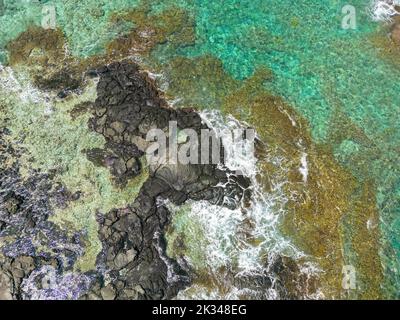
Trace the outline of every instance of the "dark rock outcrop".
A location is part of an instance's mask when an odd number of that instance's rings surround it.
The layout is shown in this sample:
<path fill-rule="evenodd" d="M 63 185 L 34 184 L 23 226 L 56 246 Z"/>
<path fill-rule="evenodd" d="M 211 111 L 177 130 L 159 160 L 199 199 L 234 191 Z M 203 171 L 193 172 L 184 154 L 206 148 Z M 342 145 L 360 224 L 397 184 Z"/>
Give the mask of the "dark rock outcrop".
<path fill-rule="evenodd" d="M 15 299 L 45 298 L 116 299 L 170 299 L 191 282 L 190 271 L 167 256 L 164 230 L 170 220 L 170 214 L 165 204 L 167 200 L 179 206 L 188 200 L 206 200 L 214 204 L 234 208 L 249 195 L 249 180 L 215 164 L 178 164 L 160 163 L 149 167 L 150 175 L 137 196 L 128 207 L 113 209 L 105 215 L 98 214 L 99 236 L 103 248 L 97 259 L 97 270 L 77 275 L 73 267 L 78 257 L 84 253 L 85 248 L 81 233 L 68 234 L 47 219 L 53 214 L 52 205 L 62 208 L 67 206 L 68 202 L 79 199 L 79 192 L 72 193 L 60 184 L 52 180 L 55 172 L 43 173 L 32 170 L 27 178 L 21 179 L 18 160 L 20 150 L 15 150 L 13 144 L 7 141 L 7 130 L 3 128 L 0 135 L 0 160 L 3 164 L 0 173 L 0 238 L 7 237 L 10 241 L 3 246 L 0 255 L 0 298 Z M 151 128 L 167 129 L 170 121 L 176 121 L 178 130 L 189 128 L 195 130 L 200 135 L 200 130 L 208 128 L 195 111 L 188 109 L 176 110 L 169 108 L 162 94 L 156 87 L 152 80 L 133 63 L 126 61 L 109 65 L 89 72 L 91 77 L 98 76 L 97 99 L 94 104 L 85 104 L 74 110 L 73 114 L 90 110 L 94 114 L 88 126 L 105 137 L 106 143 L 103 149 L 86 150 L 86 157 L 96 165 L 108 167 L 117 184 L 122 186 L 143 172 L 145 164 L 143 160 L 148 143 L 145 138 Z M 46 281 L 46 274 L 53 283 L 53 288 Z"/>
<path fill-rule="evenodd" d="M 189 199 L 196 200 L 207 200 L 215 204 L 236 207 L 241 200 L 248 195 L 249 182 L 243 177 L 237 177 L 227 170 L 218 169 L 216 164 L 164 164 L 150 167 L 150 176 L 142 187 L 138 196 L 129 207 L 114 210 L 99 218 L 100 228 L 99 237 L 103 245 L 103 251 L 98 257 L 98 267 L 104 269 L 110 279 L 107 283 L 96 283 L 88 294 L 83 298 L 124 299 L 164 299 L 173 298 L 179 290 L 190 284 L 190 276 L 173 260 L 166 256 L 166 246 L 163 234 L 170 215 L 163 202 L 167 200 L 179 205 Z M 117 183 L 125 183 L 129 179 L 141 173 L 143 165 L 141 160 L 146 148 L 146 134 L 151 128 L 167 129 L 170 121 L 176 121 L 178 129 L 192 128 L 200 134 L 200 130 L 207 128 L 197 113 L 192 110 L 174 110 L 169 108 L 162 95 L 145 73 L 141 72 L 135 64 L 128 62 L 112 64 L 96 71 L 100 77 L 97 89 L 98 95 L 93 111 L 94 116 L 89 124 L 92 129 L 104 136 L 107 142 L 104 150 L 87 150 L 87 157 L 96 164 L 108 166 Z M 128 165 L 130 161 L 136 165 Z"/>
<path fill-rule="evenodd" d="M 108 166 L 116 181 L 123 184 L 129 179 L 141 173 L 142 169 L 142 164 L 140 159 L 144 154 L 148 145 L 146 138 L 148 131 L 155 128 L 167 131 L 170 122 L 176 121 L 178 130 L 193 129 L 201 136 L 200 130 L 208 128 L 194 110 L 188 109 L 176 110 L 169 108 L 163 97 L 147 74 L 139 70 L 138 66 L 126 61 L 119 63 L 114 63 L 96 71 L 100 78 L 97 88 L 98 96 L 93 109 L 94 116 L 89 124 L 92 129 L 104 136 L 107 142 L 104 150 L 96 149 L 87 151 L 88 158 L 95 163 Z M 171 191 L 169 199 L 179 204 L 188 199 L 200 200 L 205 199 L 212 201 L 216 204 L 228 204 L 224 196 L 228 196 L 232 199 L 240 200 L 249 183 L 245 178 L 236 176 L 227 170 L 219 170 L 216 164 L 203 165 L 197 164 L 183 165 L 179 164 L 173 165 L 167 163 L 156 167 L 150 167 L 151 174 L 171 187 Z M 214 188 L 219 183 L 224 184 L 224 188 Z M 229 205 L 236 206 L 231 201 Z"/>

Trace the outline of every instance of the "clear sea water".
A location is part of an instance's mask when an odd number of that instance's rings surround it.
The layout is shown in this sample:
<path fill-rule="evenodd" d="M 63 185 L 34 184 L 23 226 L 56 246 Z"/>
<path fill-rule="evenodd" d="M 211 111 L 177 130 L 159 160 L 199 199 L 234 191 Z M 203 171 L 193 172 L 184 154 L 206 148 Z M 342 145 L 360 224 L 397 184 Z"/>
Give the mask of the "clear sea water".
<path fill-rule="evenodd" d="M 265 85 L 271 92 L 282 97 L 302 115 L 306 118 L 310 125 L 312 137 L 316 142 L 329 144 L 338 162 L 353 173 L 361 181 L 373 181 L 376 186 L 376 195 L 382 233 L 381 261 L 385 268 L 385 289 L 389 297 L 399 297 L 400 287 L 400 138 L 400 65 L 384 58 L 379 48 L 373 44 L 372 39 L 385 28 L 384 24 L 372 20 L 369 12 L 370 0 L 354 0 L 350 2 L 356 9 L 357 29 L 345 30 L 341 27 L 342 9 L 349 2 L 338 0 L 302 0 L 296 1 L 254 0 L 166 0 L 152 2 L 154 11 L 160 11 L 173 5 L 184 8 L 194 17 L 196 34 L 195 44 L 172 51 L 159 46 L 154 53 L 158 61 L 165 62 L 177 56 L 194 57 L 209 54 L 221 60 L 224 68 L 232 77 L 241 81 L 252 75 L 257 68 L 264 66 L 273 71 L 274 79 Z M 21 0 L 3 0 L 4 6 L 0 21 L 0 58 L 3 64 L 7 61 L 6 44 L 31 25 L 40 25 L 42 4 L 55 4 L 57 15 L 57 24 L 66 35 L 71 53 L 77 56 L 85 57 L 101 53 L 108 42 L 131 27 L 123 24 L 117 30 L 108 23 L 111 12 L 122 12 L 138 6 L 139 0 L 88 0 L 84 1 L 72 0 L 37 1 Z M 339 141 L 330 139 L 330 135 L 340 123 L 337 113 L 342 114 L 361 130 L 365 138 L 361 141 L 350 135 Z M 203 99 L 207 99 L 206 91 Z"/>

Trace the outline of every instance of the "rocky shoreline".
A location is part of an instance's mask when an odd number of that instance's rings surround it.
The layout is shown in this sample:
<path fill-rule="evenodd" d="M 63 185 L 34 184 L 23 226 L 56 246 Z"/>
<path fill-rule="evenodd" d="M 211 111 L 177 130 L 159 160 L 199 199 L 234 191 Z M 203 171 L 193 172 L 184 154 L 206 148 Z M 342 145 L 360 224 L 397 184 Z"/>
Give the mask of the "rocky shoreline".
<path fill-rule="evenodd" d="M 269 70 L 256 70 L 252 76 L 242 81 L 233 78 L 223 67 L 223 62 L 209 54 L 193 58 L 175 57 L 162 64 L 146 64 L 156 72 L 166 72 L 169 88 L 165 93 L 160 91 L 150 75 L 132 60 L 122 60 L 131 57 L 146 60 L 153 49 L 164 43 L 172 43 L 172 49 L 194 43 L 196 38 L 193 21 L 183 10 L 174 10 L 153 16 L 146 10 L 138 10 L 121 17 L 113 16 L 112 21 L 126 20 L 134 23 L 137 29 L 112 41 L 103 55 L 81 58 L 77 55 L 70 56 L 64 30 L 44 30 L 33 26 L 5 46 L 11 57 L 8 68 L 17 74 L 21 71 L 28 73 L 33 87 L 40 93 L 50 93 L 51 104 L 61 102 L 53 114 L 58 121 L 42 122 L 51 125 L 65 119 L 68 123 L 58 136 L 71 134 L 71 139 L 53 139 L 48 129 L 38 130 L 40 123 L 28 130 L 14 130 L 20 125 L 30 125 L 35 118 L 26 116 L 34 107 L 23 112 L 13 104 L 7 112 L 8 91 L 0 99 L 0 121 L 2 116 L 17 119 L 0 124 L 0 299 L 173 299 L 186 288 L 198 284 L 220 290 L 226 283 L 245 290 L 244 298 L 267 299 L 270 288 L 282 299 L 313 298 L 350 298 L 341 286 L 342 264 L 356 264 L 362 289 L 358 297 L 373 299 L 381 297 L 381 262 L 378 255 L 379 243 L 378 216 L 375 185 L 372 181 L 359 181 L 333 157 L 329 144 L 341 147 L 343 142 L 363 147 L 372 145 L 362 129 L 339 109 L 328 144 L 315 144 L 309 135 L 309 123 L 281 98 L 272 96 L 262 85 L 273 77 Z M 309 256 L 302 261 L 278 255 L 266 258 L 269 252 L 260 256 L 262 273 L 241 275 L 225 269 L 220 282 L 212 283 L 208 273 L 198 275 L 182 257 L 186 254 L 184 237 L 173 238 L 182 249 L 172 259 L 168 254 L 165 236 L 173 215 L 169 203 L 177 206 L 198 201 L 245 211 L 240 205 L 248 201 L 252 189 L 248 178 L 230 171 L 222 165 L 172 165 L 150 166 L 145 162 L 146 134 L 155 127 L 166 131 L 169 121 L 176 121 L 179 130 L 190 128 L 198 132 L 207 126 L 194 109 L 173 109 L 166 99 L 182 98 L 176 105 L 218 109 L 255 128 L 263 142 L 283 150 L 279 155 L 289 156 L 286 164 L 291 185 L 284 192 L 295 196 L 288 205 L 283 224 L 285 234 Z M 399 16 L 394 14 L 372 41 L 383 58 L 397 65 L 400 40 Z M 54 158 L 39 169 L 26 170 L 27 164 L 38 163 L 48 154 L 42 150 L 36 154 L 31 154 L 37 147 L 33 140 L 43 143 L 61 140 L 87 146 L 84 150 L 61 148 L 50 154 Z M 270 175 L 281 169 L 259 157 L 266 193 L 270 192 Z M 354 261 L 344 252 L 342 229 L 344 219 L 347 227 L 347 241 L 354 246 Z M 72 188 L 63 179 L 65 174 L 82 159 L 91 165 L 74 170 Z M 96 101 L 87 101 L 84 91 L 95 82 Z M 310 275 L 306 269 L 310 260 L 324 272 Z M 54 160 L 68 153 L 68 159 L 53 171 Z M 75 143 L 82 131 L 70 132 L 84 126 L 85 144 Z M 80 174 L 85 175 L 93 167 L 98 168 L 84 179 L 90 183 L 80 186 Z M 124 192 L 134 187 L 138 189 L 122 196 L 110 197 L 110 193 Z M 31 151 L 23 148 L 25 134 L 30 137 Z M 306 161 L 308 177 L 300 174 L 299 167 L 304 168 L 302 158 Z M 373 147 L 368 159 L 385 152 Z M 44 110 L 47 114 L 38 118 L 52 118 L 52 109 Z M 358 156 L 348 162 L 352 165 L 360 162 Z M 362 170 L 355 164 L 353 173 Z M 261 239 L 249 239 L 257 245 Z M 108 201 L 98 201 L 103 195 Z"/>
<path fill-rule="evenodd" d="M 170 217 L 165 200 L 181 206 L 186 200 L 207 200 L 214 204 L 233 208 L 249 195 L 249 181 L 244 177 L 235 175 L 227 169 L 221 170 L 215 165 L 164 165 L 150 168 L 150 175 L 131 205 L 124 208 L 116 208 L 105 215 L 98 214 L 99 235 L 103 248 L 96 261 L 96 270 L 80 274 L 72 270 L 77 258 L 86 249 L 78 234 L 70 237 L 47 219 L 53 212 L 49 200 L 54 198 L 60 206 L 79 198 L 79 193 L 71 194 L 62 185 L 54 186 L 51 175 L 39 173 L 26 182 L 21 182 L 17 161 L 14 166 L 0 174 L 0 237 L 14 239 L 3 247 L 3 254 L 0 259 L 0 294 L 1 298 L 24 299 L 30 298 L 119 299 L 170 299 L 176 296 L 177 292 L 191 283 L 190 268 L 185 269 L 166 255 L 166 244 L 163 234 Z M 84 105 L 93 115 L 88 124 L 91 129 L 105 137 L 106 143 L 104 149 L 85 150 L 87 158 L 95 164 L 108 168 L 116 184 L 124 185 L 130 179 L 140 174 L 144 166 L 145 137 L 148 130 L 155 127 L 163 129 L 168 127 L 168 121 L 176 121 L 179 129 L 190 128 L 198 131 L 207 127 L 195 111 L 187 109 L 175 110 L 170 108 L 150 78 L 134 62 L 125 61 L 90 70 L 86 75 L 98 78 L 96 103 Z M 1 157 L 15 157 L 12 143 L 7 145 L 6 134 L 3 130 Z M 64 283 L 65 277 L 74 278 L 75 288 L 58 288 Z M 48 243 L 37 240 L 33 237 L 43 237 L 44 233 Z M 48 248 L 39 250 L 35 246 L 36 242 Z"/>

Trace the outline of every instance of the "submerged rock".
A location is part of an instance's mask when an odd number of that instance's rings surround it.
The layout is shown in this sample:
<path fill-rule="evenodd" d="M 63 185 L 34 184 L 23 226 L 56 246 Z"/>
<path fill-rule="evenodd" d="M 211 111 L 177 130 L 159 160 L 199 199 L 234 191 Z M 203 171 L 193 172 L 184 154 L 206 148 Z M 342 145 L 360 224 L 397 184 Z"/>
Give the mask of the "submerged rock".
<path fill-rule="evenodd" d="M 89 159 L 95 163 L 109 167 L 117 183 L 124 184 L 131 178 L 140 174 L 142 166 L 141 158 L 144 154 L 147 146 L 145 139 L 148 131 L 154 128 L 160 129 L 164 131 L 168 130 L 170 121 L 176 121 L 178 130 L 193 129 L 200 135 L 200 130 L 208 128 L 194 110 L 188 109 L 175 110 L 169 107 L 162 94 L 156 87 L 152 80 L 133 63 L 125 61 L 100 68 L 96 71 L 100 77 L 97 87 L 98 98 L 96 100 L 93 111 L 93 117 L 88 125 L 94 130 L 104 136 L 107 142 L 104 149 L 88 150 L 87 154 Z M 249 182 L 243 179 L 244 185 L 240 186 L 236 181 L 228 182 L 228 170 L 222 171 L 218 169 L 216 164 L 204 165 L 186 165 L 165 163 L 158 166 L 150 166 L 150 174 L 159 179 L 170 187 L 170 200 L 180 204 L 189 198 L 198 200 L 206 198 L 216 204 L 222 204 L 225 193 L 238 195 L 240 200 Z M 224 183 L 226 187 L 220 188 L 214 187 L 219 183 Z"/>

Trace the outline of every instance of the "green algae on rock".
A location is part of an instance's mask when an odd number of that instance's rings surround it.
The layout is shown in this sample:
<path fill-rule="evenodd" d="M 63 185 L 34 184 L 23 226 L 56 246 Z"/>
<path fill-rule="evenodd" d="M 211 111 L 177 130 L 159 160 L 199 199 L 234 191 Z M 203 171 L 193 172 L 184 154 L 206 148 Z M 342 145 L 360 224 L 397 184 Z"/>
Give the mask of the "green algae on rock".
<path fill-rule="evenodd" d="M 222 103 L 222 100 L 229 92 L 238 87 L 238 83 L 226 73 L 221 62 L 217 59 L 211 56 L 202 56 L 192 59 L 181 57 L 177 57 L 173 59 L 165 65 L 159 67 L 165 78 L 168 79 L 166 93 L 172 101 L 175 97 L 179 97 L 173 105 L 177 107 L 188 106 L 200 109 L 219 109 Z"/>
<path fill-rule="evenodd" d="M 173 212 L 174 212 L 171 223 L 168 227 L 166 232 L 167 248 L 167 253 L 169 257 L 176 259 L 183 257 L 189 257 L 191 266 L 195 268 L 195 273 L 205 269 L 206 259 L 203 249 L 205 248 L 207 240 L 204 234 L 203 226 L 197 221 L 195 216 L 190 215 L 190 204 L 184 204 L 186 205 L 174 209 Z"/>
<path fill-rule="evenodd" d="M 69 112 L 78 104 L 85 101 L 94 101 L 96 94 L 96 83 L 92 82 L 81 95 L 74 95 L 65 100 L 59 100 L 54 96 L 43 94 L 30 87 L 29 80 L 24 79 L 24 74 L 19 74 L 8 69 L 2 69 L 2 81 L 10 86 L 4 89 L 10 90 L 11 84 L 16 91 L 14 95 L 6 94 L 4 90 L 0 96 L 8 98 L 3 102 L 7 109 L 7 116 L 11 118 L 6 125 L 15 137 L 21 140 L 21 145 L 28 151 L 20 159 L 23 171 L 28 175 L 30 170 L 38 169 L 44 172 L 56 172 L 56 181 L 64 185 L 73 192 L 80 192 L 80 199 L 64 209 L 57 209 L 56 214 L 51 220 L 72 230 L 87 229 L 88 255 L 83 256 L 81 270 L 85 271 L 94 268 L 95 258 L 100 249 L 100 244 L 97 237 L 97 224 L 95 220 L 95 213 L 100 210 L 106 212 L 115 207 L 126 205 L 134 199 L 146 177 L 146 171 L 139 178 L 131 182 L 122 190 L 113 183 L 109 171 L 105 168 L 94 166 L 86 157 L 83 150 L 103 146 L 105 141 L 102 136 L 90 131 L 87 125 L 90 114 L 84 114 L 72 120 Z M 26 93 L 25 99 L 20 97 L 17 93 Z M 15 80 L 9 84 L 10 79 Z"/>
<path fill-rule="evenodd" d="M 352 189 L 357 190 L 357 183 L 350 173 L 338 166 L 330 151 L 323 146 L 314 145 L 308 131 L 308 124 L 280 98 L 273 95 L 264 89 L 264 83 L 274 80 L 270 71 L 260 69 L 250 78 L 240 84 L 223 73 L 219 76 L 221 68 L 204 68 L 207 73 L 201 72 L 202 60 L 211 59 L 207 57 L 180 60 L 189 67 L 182 67 L 179 63 L 171 64 L 177 68 L 167 72 L 172 83 L 185 80 L 188 86 L 176 85 L 168 88 L 176 95 L 183 98 L 185 102 L 200 108 L 206 108 L 207 104 L 195 103 L 199 101 L 204 102 L 214 95 L 219 98 L 217 103 L 215 99 L 208 106 L 221 109 L 228 114 L 233 114 L 236 118 L 254 126 L 261 138 L 268 145 L 268 150 L 261 151 L 261 154 L 275 154 L 287 159 L 279 168 L 261 158 L 260 163 L 263 172 L 269 172 L 262 179 L 267 191 L 282 173 L 282 165 L 288 168 L 286 174 L 290 182 L 286 191 L 290 198 L 295 197 L 288 203 L 287 212 L 283 220 L 285 234 L 295 239 L 297 245 L 310 255 L 309 258 L 317 262 L 323 271 L 318 282 L 320 287 L 326 297 L 344 297 L 341 285 L 342 268 L 348 261 L 342 252 L 344 244 L 342 238 L 342 219 L 346 211 L 362 213 L 367 209 L 350 209 L 349 205 L 354 201 Z M 358 297 L 380 297 L 379 286 L 381 275 L 378 253 L 379 231 L 362 231 L 368 219 L 376 219 L 376 207 L 373 201 L 368 205 L 373 215 L 350 219 L 353 227 L 351 239 L 362 238 L 367 245 L 362 248 L 354 248 L 361 260 L 354 262 L 361 274 L 363 288 Z M 204 82 L 209 90 L 193 90 L 190 85 L 194 68 L 189 66 L 189 62 L 199 68 L 199 78 L 204 77 L 211 80 Z M 303 154 L 307 155 L 309 171 L 306 186 L 299 170 Z M 209 87 L 213 80 L 217 85 L 228 83 L 234 84 L 219 91 L 216 87 Z M 188 257 L 196 257 L 182 242 L 182 246 L 176 246 L 177 252 L 188 250 Z M 177 218 L 175 228 L 179 229 L 179 223 L 183 218 Z M 171 240 L 171 244 L 178 241 L 175 235 Z M 341 185 L 347 185 L 349 190 L 342 190 Z M 362 259 L 371 259 L 367 262 L 361 262 Z M 191 70 L 187 74 L 184 70 Z"/>
<path fill-rule="evenodd" d="M 46 44 L 46 34 L 31 26 L 39 24 L 40 5 L 21 7 L 9 16 L 0 17 L 0 25 L 8 26 L 9 32 L 1 35 L 0 48 L 14 38 L 17 42 L 8 46 L 13 66 L 21 65 L 27 55 L 31 70 L 43 73 L 33 79 L 37 86 L 47 89 L 69 88 L 76 92 L 67 100 L 42 109 L 43 113 L 59 115 L 56 121 L 49 120 L 48 124 L 60 126 L 65 135 L 81 133 L 85 141 L 69 140 L 60 135 L 55 137 L 60 141 L 76 143 L 83 148 L 102 149 L 104 142 L 102 136 L 83 129 L 89 113 L 73 102 L 77 92 L 86 85 L 80 81 L 87 67 L 101 61 L 111 61 L 132 55 L 145 61 L 148 68 L 165 75 L 166 95 L 178 107 L 218 108 L 255 127 L 269 149 L 258 148 L 259 166 L 265 174 L 259 177 L 268 193 L 273 186 L 273 182 L 287 176 L 290 182 L 286 191 L 291 197 L 283 227 L 302 249 L 315 257 L 328 272 L 320 278 L 327 297 L 374 298 L 382 297 L 379 284 L 384 282 L 389 296 L 397 295 L 399 266 L 398 227 L 399 190 L 398 141 L 399 133 L 397 77 L 398 48 L 387 35 L 389 26 L 382 28 L 374 39 L 376 27 L 362 10 L 358 18 L 358 29 L 350 32 L 340 29 L 340 1 L 335 5 L 314 1 L 294 5 L 284 0 L 269 7 L 262 1 L 226 1 L 222 4 L 214 1 L 193 2 L 189 1 L 104 1 L 62 1 L 54 0 L 59 16 L 59 30 L 47 33 L 53 44 Z M 23 157 L 23 162 L 47 169 L 57 167 L 68 167 L 68 155 L 64 161 L 62 152 L 73 153 L 72 148 L 60 147 L 53 142 L 49 158 L 45 156 L 47 146 L 33 145 L 37 158 Z M 26 133 L 27 144 L 39 137 L 48 141 L 46 129 L 36 128 L 36 120 L 43 124 L 40 103 L 31 115 L 18 111 L 18 120 L 8 119 L 21 133 Z M 111 188 L 108 171 L 87 161 L 68 176 L 67 172 L 56 173 L 77 190 L 77 174 L 89 172 L 87 178 Z M 360 288 L 354 295 L 348 296 L 340 290 L 341 266 L 345 263 L 354 265 L 359 272 Z M 268 152 L 284 158 L 283 168 L 263 159 Z M 75 56 L 102 55 L 83 61 L 63 55 L 68 47 Z M 265 72 L 258 72 L 261 65 L 274 71 L 273 79 Z M 8 106 L 17 100 L 6 94 L 2 100 Z M 358 0 L 353 3 L 359 9 L 364 8 L 366 1 Z M 385 279 L 382 280 L 380 260 L 384 262 Z M 69 68 L 64 68 L 57 60 L 64 61 Z M 379 239 L 382 235 L 386 243 L 382 247 Z M 19 120 L 33 131 L 18 125 Z M 20 21 L 14 29 L 10 22 Z M 176 220 L 185 220 L 182 212 Z M 331 250 L 333 255 L 328 259 L 324 258 Z M 78 202 L 70 205 L 83 209 Z M 61 39 L 65 33 L 68 46 Z M 51 62 L 49 70 L 42 67 Z M 74 14 L 75 8 L 80 8 L 79 14 Z M 261 82 L 270 90 L 265 92 Z"/>
<path fill-rule="evenodd" d="M 357 267 L 363 280 L 363 288 L 359 292 L 359 298 L 380 298 L 380 282 L 382 275 L 381 267 L 379 263 L 379 230 L 364 230 L 369 219 L 377 220 L 377 207 L 372 197 L 363 209 L 351 207 L 353 202 L 362 201 L 354 199 L 354 195 L 360 183 L 348 172 L 339 166 L 332 154 L 325 146 L 314 145 L 309 134 L 307 122 L 298 115 L 281 99 L 273 96 L 263 89 L 261 81 L 255 81 L 250 78 L 239 91 L 226 98 L 225 110 L 255 126 L 262 139 L 267 142 L 269 153 L 283 152 L 282 156 L 289 161 L 285 164 L 289 181 L 287 192 L 295 197 L 288 204 L 288 212 L 284 215 L 283 228 L 288 236 L 294 238 L 299 246 L 317 260 L 323 271 L 320 277 L 320 284 L 326 297 L 342 297 L 341 275 L 342 267 L 346 264 L 347 258 L 343 256 L 342 219 L 347 216 L 346 212 L 359 217 L 351 220 L 352 232 L 351 241 L 368 245 L 353 248 L 358 255 Z M 302 163 L 301 158 L 306 155 L 308 171 L 305 179 L 299 174 Z M 270 165 L 260 162 L 273 178 L 274 169 Z M 249 116 L 242 117 L 241 106 L 248 108 Z M 367 209 L 372 215 L 364 215 Z M 364 259 L 368 259 L 368 263 L 360 262 Z"/>

